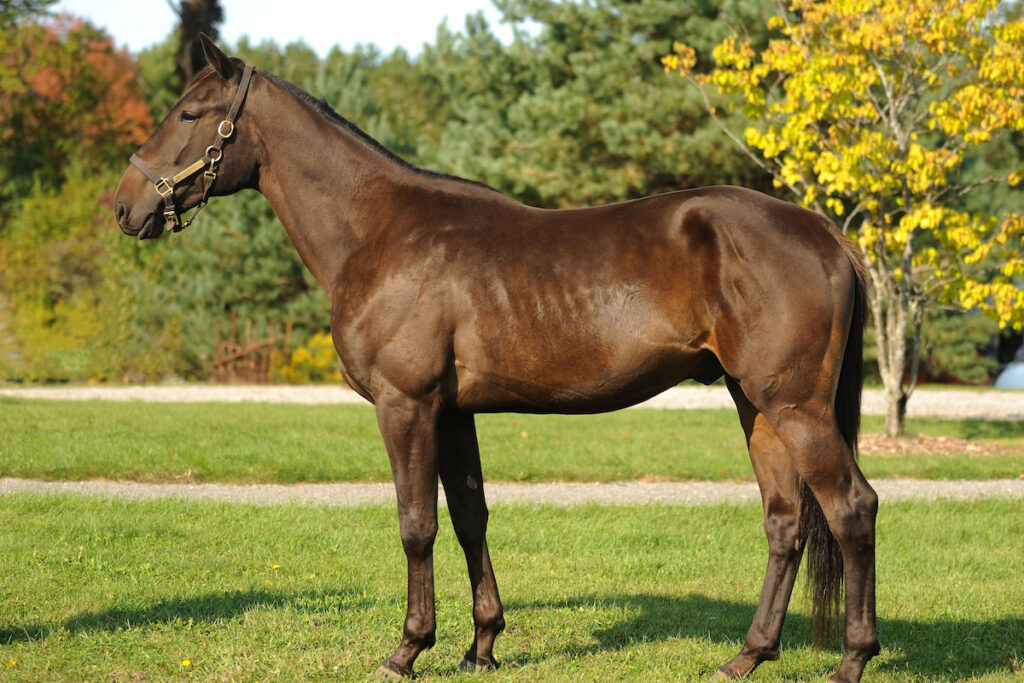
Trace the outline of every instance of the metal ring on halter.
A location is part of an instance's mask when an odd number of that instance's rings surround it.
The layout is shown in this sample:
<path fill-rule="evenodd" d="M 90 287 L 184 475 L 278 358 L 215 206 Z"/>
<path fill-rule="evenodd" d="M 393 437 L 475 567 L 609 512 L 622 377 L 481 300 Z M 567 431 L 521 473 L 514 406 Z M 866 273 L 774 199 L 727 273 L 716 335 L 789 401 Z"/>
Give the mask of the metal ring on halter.
<path fill-rule="evenodd" d="M 229 120 L 225 119 L 219 125 L 217 131 L 218 135 L 222 138 L 226 139 L 230 137 L 233 133 L 235 128 L 233 122 Z M 227 131 L 224 130 L 225 124 L 227 125 Z"/>
<path fill-rule="evenodd" d="M 223 155 L 223 150 L 219 149 L 213 145 L 210 145 L 206 150 L 206 155 L 211 163 L 218 163 Z M 214 157 L 214 151 L 217 154 Z"/>

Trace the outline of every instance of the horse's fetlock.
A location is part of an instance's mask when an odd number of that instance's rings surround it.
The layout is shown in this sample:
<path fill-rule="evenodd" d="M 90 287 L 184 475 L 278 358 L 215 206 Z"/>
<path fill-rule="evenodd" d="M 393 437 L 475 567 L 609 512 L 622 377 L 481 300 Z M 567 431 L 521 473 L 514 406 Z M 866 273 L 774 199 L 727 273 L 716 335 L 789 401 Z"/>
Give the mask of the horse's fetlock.
<path fill-rule="evenodd" d="M 407 621 L 404 636 L 405 643 L 417 651 L 432 648 L 436 642 L 436 631 L 435 626 L 426 624 L 418 621 Z"/>
<path fill-rule="evenodd" d="M 492 633 L 497 633 L 504 629 L 505 623 L 503 615 L 503 610 L 500 604 L 496 605 L 485 605 L 478 603 L 474 608 L 473 617 L 478 629 L 484 631 Z"/>
<path fill-rule="evenodd" d="M 780 639 L 777 635 L 769 635 L 758 629 L 758 631 L 749 633 L 739 656 L 751 658 L 759 663 L 766 661 L 776 661 L 779 657 L 779 651 Z"/>
<path fill-rule="evenodd" d="M 495 636 L 505 630 L 506 623 L 502 615 L 499 614 L 493 617 L 485 619 L 477 619 L 476 624 L 476 628 L 478 635 L 486 635 Z"/>
<path fill-rule="evenodd" d="M 844 635 L 843 649 L 846 656 L 852 658 L 866 661 L 879 654 L 881 650 L 879 641 L 876 636 L 869 635 L 865 637 L 855 633 L 849 634 Z"/>

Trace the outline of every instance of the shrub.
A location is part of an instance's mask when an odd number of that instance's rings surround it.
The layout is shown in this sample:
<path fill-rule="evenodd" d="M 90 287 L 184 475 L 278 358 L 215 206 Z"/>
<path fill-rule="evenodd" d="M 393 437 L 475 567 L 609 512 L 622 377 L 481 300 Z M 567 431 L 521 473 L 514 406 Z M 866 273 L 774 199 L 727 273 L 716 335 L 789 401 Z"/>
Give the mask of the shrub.
<path fill-rule="evenodd" d="M 330 333 L 320 332 L 313 335 L 305 345 L 299 347 L 292 352 L 286 363 L 281 354 L 275 354 L 271 360 L 271 380 L 291 384 L 320 383 L 334 383 L 342 381 L 338 357 Z"/>

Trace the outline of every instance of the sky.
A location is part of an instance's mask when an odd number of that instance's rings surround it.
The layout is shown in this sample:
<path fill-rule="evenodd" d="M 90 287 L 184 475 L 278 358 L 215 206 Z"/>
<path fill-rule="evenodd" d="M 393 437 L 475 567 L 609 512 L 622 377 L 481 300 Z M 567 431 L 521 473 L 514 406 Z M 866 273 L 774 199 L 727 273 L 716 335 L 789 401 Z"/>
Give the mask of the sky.
<path fill-rule="evenodd" d="M 287 3 L 276 0 L 220 0 L 225 12 L 225 20 L 220 29 L 221 43 L 234 44 L 245 34 L 255 43 L 272 38 L 279 46 L 301 39 L 323 58 L 335 43 L 348 52 L 358 43 L 374 43 L 386 53 L 401 45 L 412 55 L 419 53 L 423 44 L 433 42 L 437 26 L 446 19 L 450 28 L 461 31 L 467 14 L 482 10 L 495 33 L 505 42 L 511 39 L 511 28 L 499 23 L 500 15 L 489 0 L 293 0 Z M 62 0 L 51 9 L 58 12 L 65 11 L 90 20 L 94 25 L 106 29 L 118 46 L 137 52 L 165 39 L 174 26 L 175 17 L 166 0 Z"/>

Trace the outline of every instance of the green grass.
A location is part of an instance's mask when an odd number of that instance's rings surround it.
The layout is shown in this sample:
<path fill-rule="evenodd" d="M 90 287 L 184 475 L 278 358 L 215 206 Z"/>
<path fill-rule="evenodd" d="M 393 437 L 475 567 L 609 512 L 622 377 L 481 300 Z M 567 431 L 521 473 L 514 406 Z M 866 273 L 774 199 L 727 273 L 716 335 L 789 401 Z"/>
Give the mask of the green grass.
<path fill-rule="evenodd" d="M 103 478 L 151 481 L 302 482 L 331 481 L 390 481 L 390 472 L 372 409 L 367 406 L 310 406 L 258 404 L 166 404 L 25 400 L 0 397 L 0 475 L 57 480 Z M 595 416 L 484 415 L 477 418 L 484 472 L 491 481 L 603 481 L 648 478 L 668 480 L 751 480 L 752 474 L 737 417 L 732 410 L 633 410 Z M 973 478 L 1017 477 L 1024 473 L 1024 424 L 1015 421 L 941 420 L 916 419 L 909 422 L 909 432 L 989 441 L 1001 445 L 1009 454 L 989 457 L 956 456 L 862 457 L 863 468 L 869 477 Z M 866 417 L 864 431 L 882 431 L 882 418 Z"/>
<path fill-rule="evenodd" d="M 0 679 L 8 681 L 180 679 L 227 680 L 364 679 L 398 642 L 405 601 L 405 568 L 391 506 L 358 509 L 248 506 L 176 501 L 130 502 L 62 496 L 13 495 L 0 505 Z M 510 626 L 495 648 L 503 669 L 472 680 L 702 680 L 741 646 L 759 589 L 766 554 L 758 507 L 579 507 L 567 509 L 498 506 L 491 515 L 491 548 Z M 885 505 L 879 518 L 878 597 L 882 653 L 866 670 L 872 681 L 939 680 L 1018 680 L 1024 673 L 1024 583 L 1020 579 L 1020 558 L 1024 556 L 1024 501 Z M 438 645 L 420 657 L 417 667 L 426 680 L 462 678 L 454 668 L 471 639 L 470 598 L 464 563 L 445 518 L 436 546 Z M 822 650 L 809 644 L 806 604 L 796 597 L 784 632 L 782 659 L 759 668 L 752 680 L 823 680 L 839 663 L 839 647 Z"/>

